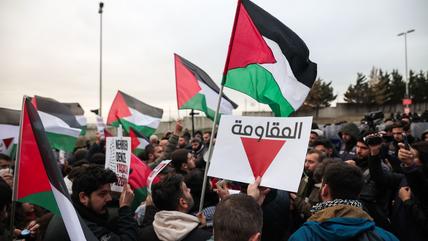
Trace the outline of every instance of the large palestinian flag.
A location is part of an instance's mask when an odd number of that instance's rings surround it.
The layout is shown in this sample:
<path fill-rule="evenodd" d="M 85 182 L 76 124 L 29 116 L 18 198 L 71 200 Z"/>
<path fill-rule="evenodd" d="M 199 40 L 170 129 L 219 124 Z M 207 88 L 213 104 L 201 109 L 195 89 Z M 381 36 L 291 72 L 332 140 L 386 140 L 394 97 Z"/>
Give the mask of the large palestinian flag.
<path fill-rule="evenodd" d="M 309 51 L 302 39 L 277 19 L 249 0 L 240 0 L 238 4 L 229 50 L 224 73 L 226 77 L 224 86 L 237 90 L 250 96 L 259 102 L 268 104 L 276 116 L 288 116 L 302 105 L 315 80 L 317 72 L 317 66 L 309 60 Z"/>
<path fill-rule="evenodd" d="M 163 114 L 163 110 L 149 105 L 126 94 L 120 91 L 119 90 L 113 102 L 108 115 L 107 124 L 117 127 L 121 124 L 128 134 L 131 127 L 143 134 L 144 136 L 148 137 L 154 133 L 158 127 Z"/>
<path fill-rule="evenodd" d="M 149 176 L 152 170 L 148 165 L 139 159 L 136 155 L 132 154 L 131 153 L 131 158 L 130 169 L 132 170 L 129 176 L 129 178 L 128 182 L 133 190 L 135 195 L 134 200 L 132 205 L 133 209 L 135 209 L 146 199 L 147 195 L 147 179 Z"/>
<path fill-rule="evenodd" d="M 27 202 L 38 205 L 45 208 L 53 213 L 62 217 L 69 236 L 71 241 L 86 240 L 97 240 L 87 227 L 82 219 L 80 219 L 73 206 L 61 173 L 59 169 L 43 126 L 42 121 L 31 102 L 30 98 L 24 98 L 22 114 L 21 133 L 18 164 L 16 175 L 17 175 L 17 182 L 16 189 L 14 193 L 14 200 L 21 202 Z"/>
<path fill-rule="evenodd" d="M 215 113 L 217 106 L 219 94 L 219 88 L 209 76 L 207 73 L 189 61 L 177 54 L 174 54 L 175 60 L 176 89 L 178 109 L 192 109 L 199 110 L 205 113 L 208 118 L 214 120 Z M 224 95 L 223 95 L 221 100 L 219 112 L 222 114 L 232 114 L 232 110 L 237 108 L 237 105 Z"/>
<path fill-rule="evenodd" d="M 66 105 L 55 100 L 54 99 L 37 96 L 35 96 L 32 101 L 33 104 L 36 108 L 41 119 L 47 135 L 50 144 L 52 148 L 58 149 L 67 152 L 72 152 L 75 146 L 77 139 L 82 131 L 82 127 L 77 121 L 74 115 Z"/>
<path fill-rule="evenodd" d="M 0 108 L 0 153 L 3 153 L 9 156 L 13 159 L 15 159 L 16 151 L 19 135 L 20 111 L 11 109 L 4 108 Z"/>
<path fill-rule="evenodd" d="M 138 155 L 144 152 L 145 148 L 149 143 L 149 139 L 142 134 L 138 131 L 131 127 L 129 131 L 129 135 L 131 138 L 131 151 L 136 155 Z"/>

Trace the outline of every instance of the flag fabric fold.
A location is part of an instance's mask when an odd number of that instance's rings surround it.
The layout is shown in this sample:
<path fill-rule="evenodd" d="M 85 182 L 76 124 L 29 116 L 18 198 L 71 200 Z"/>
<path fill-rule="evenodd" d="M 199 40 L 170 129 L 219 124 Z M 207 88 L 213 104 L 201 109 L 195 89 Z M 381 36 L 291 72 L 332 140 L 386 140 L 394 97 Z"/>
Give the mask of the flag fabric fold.
<path fill-rule="evenodd" d="M 86 225 L 76 212 L 73 206 L 65 184 L 50 145 L 41 119 L 37 111 L 32 104 L 30 98 L 25 97 L 22 110 L 21 135 L 19 143 L 19 158 L 17 163 L 18 167 L 15 175 L 17 175 L 17 181 L 15 190 L 14 199 L 20 202 L 27 202 L 35 204 L 45 208 L 53 213 L 62 217 L 69 236 L 71 241 L 84 240 L 97 240 L 95 236 L 91 233 Z"/>
<path fill-rule="evenodd" d="M 17 145 L 19 137 L 19 131 L 20 111 L 11 109 L 4 108 L 0 108 L 0 153 L 3 153 L 9 156 L 13 159 L 15 159 Z"/>
<path fill-rule="evenodd" d="M 120 123 L 128 134 L 131 127 L 140 132 L 144 135 L 148 137 L 154 133 L 158 127 L 163 114 L 163 110 L 159 108 L 149 105 L 143 102 L 120 91 L 119 90 L 113 102 L 108 115 L 107 124 L 118 127 Z"/>
<path fill-rule="evenodd" d="M 209 77 L 207 73 L 186 59 L 174 53 L 175 68 L 177 103 L 179 109 L 191 109 L 203 111 L 209 119 L 214 120 L 220 90 L 213 80 Z M 232 114 L 233 109 L 237 109 L 237 104 L 236 104 L 223 94 L 220 104 L 220 108 L 219 110 L 220 114 Z"/>
<path fill-rule="evenodd" d="M 35 96 L 32 100 L 33 105 L 35 106 L 42 121 L 49 142 L 52 148 L 58 149 L 67 152 L 72 152 L 75 146 L 76 142 L 82 131 L 82 126 L 78 122 L 68 106 L 53 99 L 39 96 Z"/>
<path fill-rule="evenodd" d="M 130 126 L 129 135 L 131 138 L 131 151 L 136 155 L 138 155 L 144 152 L 145 147 L 149 144 L 149 139 L 137 130 Z"/>
<path fill-rule="evenodd" d="M 67 106 L 75 117 L 77 122 L 78 122 L 81 127 L 79 128 L 82 130 L 80 134 L 82 136 L 86 134 L 87 124 L 87 120 L 85 116 L 84 115 L 84 111 L 82 107 L 79 103 L 62 103 L 65 104 Z"/>
<path fill-rule="evenodd" d="M 146 199 L 147 195 L 147 180 L 152 170 L 151 169 L 148 165 L 139 159 L 135 154 L 131 154 L 131 159 L 130 168 L 132 171 L 129 176 L 129 178 L 128 182 L 133 190 L 135 195 L 134 200 L 132 205 L 134 210 L 137 207 Z"/>
<path fill-rule="evenodd" d="M 260 103 L 268 104 L 276 116 L 288 116 L 302 105 L 314 82 L 317 74 L 317 65 L 309 60 L 309 50 L 301 38 L 276 18 L 249 0 L 239 0 L 229 50 L 224 73 L 225 77 L 224 86 L 241 92 L 250 96 Z"/>

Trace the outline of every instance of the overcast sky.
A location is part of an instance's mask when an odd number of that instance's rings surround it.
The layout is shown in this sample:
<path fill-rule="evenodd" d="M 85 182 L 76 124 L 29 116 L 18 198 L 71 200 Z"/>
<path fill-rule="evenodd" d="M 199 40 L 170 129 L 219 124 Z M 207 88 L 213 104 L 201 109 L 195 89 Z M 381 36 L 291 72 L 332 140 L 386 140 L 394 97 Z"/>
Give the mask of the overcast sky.
<path fill-rule="evenodd" d="M 164 119 L 177 116 L 173 53 L 178 53 L 203 69 L 219 84 L 221 78 L 236 7 L 236 0 L 151 0 L 105 0 L 103 19 L 103 116 L 106 117 L 112 101 L 118 89 L 147 103 L 164 109 Z M 0 0 L 0 107 L 20 109 L 23 94 L 51 97 L 63 102 L 79 102 L 83 106 L 90 121 L 95 118 L 88 110 L 97 108 L 99 101 L 99 26 L 98 1 L 88 0 Z M 369 73 L 373 65 L 389 71 L 396 69 L 404 73 L 404 37 L 397 37 L 397 33 L 410 29 L 417 29 L 408 36 L 408 60 L 410 69 L 428 71 L 428 0 L 306 0 L 295 1 L 283 0 L 254 0 L 254 2 L 275 16 L 292 29 L 305 41 L 310 51 L 310 59 L 318 64 L 318 77 L 333 82 L 335 93 L 342 95 L 350 83 L 354 83 L 357 72 Z M 226 88 L 225 93 L 240 105 L 237 114 L 244 110 L 266 109 L 266 107 L 235 91 Z M 181 111 L 180 116 L 186 115 L 186 111 Z"/>

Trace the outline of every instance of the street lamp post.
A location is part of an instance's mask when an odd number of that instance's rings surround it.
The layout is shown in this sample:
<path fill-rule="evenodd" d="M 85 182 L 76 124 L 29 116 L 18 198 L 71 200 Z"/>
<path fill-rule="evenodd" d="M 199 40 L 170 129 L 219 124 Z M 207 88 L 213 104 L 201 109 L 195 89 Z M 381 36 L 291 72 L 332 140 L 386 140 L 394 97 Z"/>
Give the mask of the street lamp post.
<path fill-rule="evenodd" d="M 404 113 L 409 114 L 410 114 L 410 106 L 411 102 L 409 90 L 409 85 L 408 70 L 407 51 L 407 34 L 411 33 L 415 31 L 416 30 L 412 29 L 398 34 L 397 36 L 404 36 L 405 48 L 405 75 L 404 73 L 406 86 L 405 92 L 405 96 L 403 100 L 404 109 Z"/>
<path fill-rule="evenodd" d="M 100 14 L 100 54 L 99 79 L 99 111 L 98 115 L 102 117 L 102 16 L 104 3 L 103 2 L 99 2 L 99 9 L 98 13 Z"/>
<path fill-rule="evenodd" d="M 409 91 L 409 87 L 408 70 L 407 52 L 407 34 L 411 33 L 415 31 L 416 30 L 412 29 L 398 34 L 397 36 L 404 36 L 405 48 L 405 75 L 406 88 L 406 92 L 405 96 L 406 98 L 410 98 Z"/>

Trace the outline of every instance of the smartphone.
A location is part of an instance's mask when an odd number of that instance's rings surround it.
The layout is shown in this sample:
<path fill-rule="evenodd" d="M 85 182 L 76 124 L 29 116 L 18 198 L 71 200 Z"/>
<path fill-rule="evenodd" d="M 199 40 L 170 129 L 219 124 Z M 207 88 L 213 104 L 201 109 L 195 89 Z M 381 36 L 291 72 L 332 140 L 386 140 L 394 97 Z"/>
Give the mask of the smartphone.
<path fill-rule="evenodd" d="M 407 136 L 406 134 L 403 134 L 403 140 L 405 147 L 405 149 L 410 150 L 410 147 Z"/>

